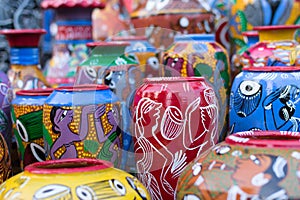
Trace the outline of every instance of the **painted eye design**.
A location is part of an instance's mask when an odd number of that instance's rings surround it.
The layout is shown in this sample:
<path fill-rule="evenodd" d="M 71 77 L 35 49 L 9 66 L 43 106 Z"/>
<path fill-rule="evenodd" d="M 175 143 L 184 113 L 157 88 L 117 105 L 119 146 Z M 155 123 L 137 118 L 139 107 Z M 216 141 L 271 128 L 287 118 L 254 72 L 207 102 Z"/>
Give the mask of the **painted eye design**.
<path fill-rule="evenodd" d="M 84 71 L 85 71 L 86 74 L 89 78 L 94 79 L 96 78 L 97 74 L 96 70 L 91 67 L 86 67 Z"/>
<path fill-rule="evenodd" d="M 80 186 L 76 188 L 76 192 L 77 196 L 80 200 L 87 200 L 94 199 L 95 194 L 94 193 L 92 189 L 90 187 L 86 186 Z"/>
<path fill-rule="evenodd" d="M 62 116 L 61 114 L 59 121 L 61 121 L 65 118 L 67 114 L 67 110 L 65 110 L 62 112 Z"/>
<path fill-rule="evenodd" d="M 16 121 L 16 125 L 19 135 L 23 141 L 28 142 L 29 138 L 28 134 L 25 127 L 22 122 L 18 119 Z"/>
<path fill-rule="evenodd" d="M 126 189 L 124 185 L 118 180 L 114 179 L 110 180 L 112 188 L 122 196 L 124 196 L 126 193 Z"/>
<path fill-rule="evenodd" d="M 233 105 L 236 112 L 238 116 L 242 117 L 246 117 L 250 115 L 258 106 L 262 95 L 262 87 L 259 83 L 252 81 L 243 81 L 238 88 L 233 97 Z"/>
<path fill-rule="evenodd" d="M 47 185 L 41 188 L 34 194 L 33 199 L 44 199 L 48 198 L 55 199 L 72 199 L 71 190 L 70 188 L 64 185 L 52 184 L 51 185 Z"/>

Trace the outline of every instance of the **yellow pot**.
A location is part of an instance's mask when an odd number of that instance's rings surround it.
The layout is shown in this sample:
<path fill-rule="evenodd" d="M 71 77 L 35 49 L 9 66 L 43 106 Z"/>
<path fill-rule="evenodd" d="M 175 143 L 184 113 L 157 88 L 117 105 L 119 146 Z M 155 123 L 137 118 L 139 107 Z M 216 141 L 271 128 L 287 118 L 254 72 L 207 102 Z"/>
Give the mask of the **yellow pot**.
<path fill-rule="evenodd" d="M 150 196 L 144 186 L 133 176 L 121 170 L 112 167 L 111 163 L 105 161 L 93 159 L 63 159 L 59 160 L 53 160 L 36 163 L 26 166 L 24 172 L 20 173 L 9 179 L 0 186 L 0 199 L 12 200 L 13 199 L 41 199 L 45 200 L 56 199 L 70 199 L 74 200 L 79 199 L 83 200 L 102 199 L 139 199 L 143 200 L 150 199 Z"/>

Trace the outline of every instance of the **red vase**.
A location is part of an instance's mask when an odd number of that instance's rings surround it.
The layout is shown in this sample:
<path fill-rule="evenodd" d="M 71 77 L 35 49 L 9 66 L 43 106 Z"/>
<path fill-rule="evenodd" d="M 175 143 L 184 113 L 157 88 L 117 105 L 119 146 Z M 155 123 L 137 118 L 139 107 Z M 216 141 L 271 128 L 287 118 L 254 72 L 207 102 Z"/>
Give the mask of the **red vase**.
<path fill-rule="evenodd" d="M 134 132 L 134 146 L 137 169 L 137 174 L 141 182 L 146 186 L 150 193 L 153 200 L 160 199 L 170 199 L 174 198 L 174 193 L 178 177 L 189 162 L 202 152 L 214 145 L 217 141 L 218 137 L 217 131 L 219 110 L 218 103 L 214 90 L 203 77 L 162 77 L 158 78 L 149 78 L 145 79 L 144 84 L 138 89 L 134 98 L 133 110 Z"/>

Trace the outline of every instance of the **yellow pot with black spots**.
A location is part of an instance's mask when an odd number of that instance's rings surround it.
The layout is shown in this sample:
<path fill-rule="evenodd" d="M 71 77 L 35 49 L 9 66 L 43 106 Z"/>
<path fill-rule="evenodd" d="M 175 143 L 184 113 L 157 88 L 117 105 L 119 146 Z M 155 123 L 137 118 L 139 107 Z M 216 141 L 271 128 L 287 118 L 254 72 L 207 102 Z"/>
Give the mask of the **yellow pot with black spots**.
<path fill-rule="evenodd" d="M 52 160 L 41 162 L 39 162 L 26 166 L 24 171 L 12 177 L 2 184 L 0 186 L 0 199 L 12 200 L 19 199 L 50 200 L 50 199 L 61 200 L 85 200 L 108 199 L 116 199 L 120 200 L 125 199 L 145 200 L 150 199 L 149 194 L 144 186 L 133 176 L 121 170 L 112 167 L 111 163 L 106 161 L 94 159 L 62 159 L 58 160 Z"/>

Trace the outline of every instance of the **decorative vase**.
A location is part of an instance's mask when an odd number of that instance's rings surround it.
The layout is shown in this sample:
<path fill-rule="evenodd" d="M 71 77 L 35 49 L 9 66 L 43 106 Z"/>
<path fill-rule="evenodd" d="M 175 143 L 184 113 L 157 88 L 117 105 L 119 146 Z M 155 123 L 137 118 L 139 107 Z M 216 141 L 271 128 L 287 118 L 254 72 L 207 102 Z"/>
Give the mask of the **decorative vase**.
<path fill-rule="evenodd" d="M 208 82 L 202 77 L 161 77 L 157 78 L 146 78 L 143 85 L 137 89 L 132 110 L 134 125 L 134 146 L 136 161 L 137 175 L 139 179 L 147 188 L 153 200 L 174 198 L 176 184 L 179 176 L 186 166 L 191 161 L 201 153 L 217 143 L 219 135 L 218 128 L 219 110 L 218 103 L 215 92 Z"/>
<path fill-rule="evenodd" d="M 258 26 L 264 26 L 287 25 L 291 25 L 299 23 L 299 19 L 300 1 L 296 0 L 285 0 L 267 1 L 255 0 L 251 1 L 237 0 L 238 1 L 233 1 L 229 4 L 230 12 L 230 21 L 229 19 L 230 28 L 229 30 L 230 34 L 231 48 L 230 55 L 234 54 L 241 48 L 247 44 L 243 40 L 242 32 L 249 31 L 253 30 L 253 27 Z"/>
<path fill-rule="evenodd" d="M 41 29 L 10 29 L 12 30 L 6 29 L 8 30 L 1 30 L 0 33 L 1 34 L 5 35 L 10 45 L 10 60 L 11 64 L 8 73 L 7 72 L 12 87 L 15 92 L 22 89 L 32 89 L 50 87 L 43 74 L 41 68 L 40 64 L 39 47 L 39 42 L 41 35 L 45 33 L 45 30 Z"/>
<path fill-rule="evenodd" d="M 220 140 L 224 140 L 228 129 L 227 117 L 228 119 L 228 105 L 230 89 L 230 73 L 229 58 L 226 50 L 219 44 L 215 42 L 213 34 L 189 34 L 185 35 L 176 36 L 173 44 L 165 51 L 163 56 L 164 68 L 164 72 L 165 76 L 202 76 L 206 77 L 213 86 L 217 95 L 220 107 L 219 124 L 219 128 L 222 133 L 220 139 Z"/>
<path fill-rule="evenodd" d="M 40 6 L 44 9 L 55 9 L 55 22 L 51 26 L 52 34 L 55 35 L 52 56 L 45 68 L 46 77 L 49 82 L 56 85 L 67 84 L 73 84 L 75 80 L 76 67 L 83 61 L 88 58 L 88 50 L 86 43 L 93 41 L 92 32 L 93 32 L 91 15 L 94 8 L 98 8 L 103 9 L 106 4 L 102 1 L 95 0 L 89 1 L 67 0 L 43 0 Z"/>
<path fill-rule="evenodd" d="M 170 0 L 158 1 L 149 0 L 140 2 L 138 6 L 130 13 L 131 21 L 138 34 L 142 32 L 150 38 L 153 45 L 157 48 L 166 48 L 173 43 L 173 37 L 178 34 L 205 33 L 214 33 L 215 27 L 214 28 L 215 19 L 208 2 L 204 0 L 200 2 L 196 0 L 183 1 L 179 0 Z"/>
<path fill-rule="evenodd" d="M 191 199 L 198 200 L 203 199 L 207 200 L 214 199 L 300 199 L 299 191 L 300 185 L 299 178 L 300 160 L 300 137 L 299 132 L 275 131 L 249 131 L 247 132 L 241 132 L 228 136 L 225 141 L 217 145 L 201 155 L 190 164 L 181 175 L 178 181 L 176 199 Z"/>
<path fill-rule="evenodd" d="M 72 199 L 76 200 L 91 199 L 130 199 L 145 200 L 150 198 L 144 186 L 133 176 L 123 171 L 112 167 L 112 164 L 106 161 L 91 159 L 64 159 L 62 160 L 57 160 L 45 161 L 32 164 L 26 167 L 24 171 L 12 177 L 0 186 L 1 190 L 0 195 L 1 199 L 5 199 L 9 200 L 16 199 Z"/>
<path fill-rule="evenodd" d="M 162 69 L 159 62 L 158 54 L 158 50 L 149 42 L 148 41 L 146 36 L 115 36 L 110 39 L 113 41 L 119 41 L 128 42 L 131 44 L 125 48 L 125 54 L 134 59 L 139 63 L 138 66 L 143 74 L 143 77 L 158 77 L 162 76 Z"/>
<path fill-rule="evenodd" d="M 241 63 L 243 68 L 251 66 L 257 67 L 266 66 L 300 66 L 300 51 L 299 47 L 299 43 L 293 39 L 297 28 L 300 28 L 300 25 L 294 25 L 292 26 L 268 26 L 254 27 L 254 30 L 257 30 L 259 35 L 259 42 L 255 44 L 251 47 L 246 50 L 241 56 Z"/>
<path fill-rule="evenodd" d="M 126 169 L 135 165 L 133 161 L 132 164 L 127 164 L 127 153 L 131 152 L 129 147 L 133 148 L 130 128 L 131 120 L 130 110 L 134 93 L 137 87 L 139 87 L 142 82 L 143 75 L 141 71 L 138 67 L 138 62 L 130 58 L 125 55 L 125 48 L 131 44 L 127 42 L 112 41 L 108 42 L 96 42 L 86 44 L 92 49 L 91 56 L 77 68 L 76 79 L 76 84 L 96 83 L 108 85 L 111 90 L 117 95 L 120 100 L 122 113 L 123 151 L 121 169 L 128 171 L 134 171 L 134 169 Z"/>
<path fill-rule="evenodd" d="M 0 132 L 4 138 L 7 144 L 9 149 L 10 149 L 12 141 L 12 137 L 11 132 L 12 126 L 10 110 L 11 110 L 11 102 L 13 98 L 13 93 L 10 81 L 9 81 L 8 77 L 4 72 L 0 71 Z"/>
<path fill-rule="evenodd" d="M 103 85 L 79 85 L 74 87 L 68 86 L 55 88 L 52 94 L 45 100 L 43 111 L 43 119 L 44 129 L 43 133 L 46 153 L 46 159 L 81 158 L 95 158 L 112 162 L 115 166 L 119 166 L 121 157 L 122 139 L 120 124 L 121 118 L 119 108 L 120 107 L 118 98 L 111 92 L 107 86 Z"/>
<path fill-rule="evenodd" d="M 243 69 L 243 71 L 236 76 L 233 82 L 231 90 L 230 101 L 229 115 L 230 133 L 241 132 L 239 131 L 262 130 L 299 131 L 298 122 L 300 115 L 300 110 L 298 107 L 299 97 L 300 71 L 299 67 L 260 67 L 258 68 L 252 67 Z"/>
<path fill-rule="evenodd" d="M 0 134 L 0 166 L 1 170 L 0 175 L 0 184 L 2 183 L 11 176 L 12 167 L 11 162 L 10 152 L 7 144 L 2 134 Z"/>
<path fill-rule="evenodd" d="M 53 92 L 53 88 L 45 88 L 47 89 L 24 90 L 20 90 L 16 92 L 16 96 L 12 102 L 12 109 L 11 113 L 13 121 L 13 132 L 17 142 L 18 146 L 19 155 L 20 161 L 20 165 L 21 169 L 30 164 L 36 162 L 40 162 L 45 160 L 44 140 L 43 135 L 43 106 L 48 96 Z"/>

